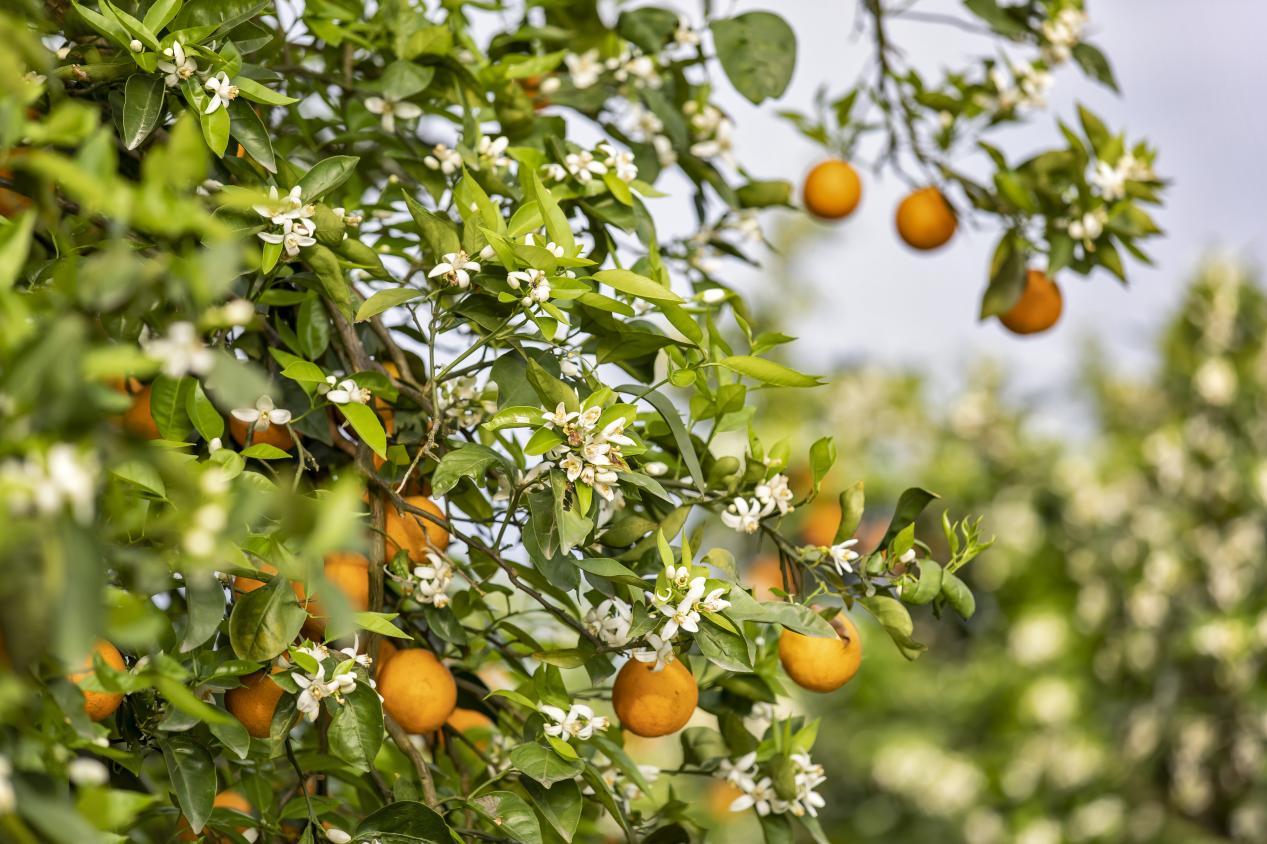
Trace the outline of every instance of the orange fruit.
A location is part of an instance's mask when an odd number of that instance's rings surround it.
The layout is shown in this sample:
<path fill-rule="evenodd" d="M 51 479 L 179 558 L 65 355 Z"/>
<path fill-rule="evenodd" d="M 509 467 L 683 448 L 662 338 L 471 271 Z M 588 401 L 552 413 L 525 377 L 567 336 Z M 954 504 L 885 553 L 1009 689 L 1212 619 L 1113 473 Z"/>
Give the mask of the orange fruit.
<path fill-rule="evenodd" d="M 612 688 L 612 704 L 623 728 L 641 737 L 650 738 L 671 734 L 685 726 L 692 716 L 698 702 L 698 686 L 690 672 L 681 660 L 674 660 L 658 672 L 653 670 L 653 664 L 631 659 L 621 669 Z"/>
<path fill-rule="evenodd" d="M 457 732 L 464 732 L 483 729 L 491 729 L 492 725 L 491 719 L 483 713 L 476 710 L 461 708 L 456 708 L 446 721 L 447 725 Z"/>
<path fill-rule="evenodd" d="M 820 497 L 810 506 L 801 530 L 802 537 L 807 544 L 819 546 L 829 546 L 833 544 L 836 531 L 839 525 L 841 514 L 839 504 L 827 497 Z"/>
<path fill-rule="evenodd" d="M 862 656 L 862 644 L 857 628 L 843 612 L 831 622 L 837 633 L 836 637 L 811 637 L 789 630 L 783 630 L 779 642 L 779 658 L 786 672 L 796 684 L 808 690 L 822 693 L 834 691 L 849 681 L 858 671 Z"/>
<path fill-rule="evenodd" d="M 266 580 L 253 578 L 239 575 L 234 577 L 233 588 L 236 593 L 246 594 L 253 591 L 265 585 Z M 292 580 L 291 585 L 297 599 L 301 604 L 305 604 L 306 600 L 305 590 L 300 582 Z M 269 576 L 277 574 L 277 568 L 267 563 L 261 563 L 260 568 L 261 573 Z"/>
<path fill-rule="evenodd" d="M 1025 287 L 1020 297 L 1010 309 L 999 317 L 1001 323 L 1009 330 L 1016 334 L 1025 335 L 1043 332 L 1051 328 L 1060 318 L 1063 306 L 1061 292 L 1056 283 L 1040 270 L 1030 269 L 1027 273 Z"/>
<path fill-rule="evenodd" d="M 247 814 L 253 814 L 253 808 L 249 801 L 238 792 L 231 790 L 225 790 L 216 795 L 213 801 L 213 807 L 235 810 Z M 187 821 L 182 817 L 179 825 L 181 830 L 179 836 L 179 841 L 196 841 L 200 840 L 198 835 L 194 834 Z M 231 839 L 205 829 L 202 834 L 205 840 L 219 844 L 227 844 Z M 236 828 L 237 833 L 244 833 L 252 827 L 246 826 Z"/>
<path fill-rule="evenodd" d="M 252 444 L 268 444 L 288 452 L 294 447 L 292 436 L 285 425 L 270 425 L 266 430 L 255 430 L 251 440 Z M 235 417 L 229 416 L 229 423 L 230 433 L 239 446 L 245 446 L 247 441 L 248 423 L 243 422 Z"/>
<path fill-rule="evenodd" d="M 449 534 L 444 528 L 420 516 L 399 512 L 389 504 L 386 509 L 386 554 L 389 559 L 402 549 L 406 550 L 410 558 L 416 562 L 425 562 L 427 550 L 443 551 L 449 543 Z M 405 501 L 413 506 L 444 518 L 441 508 L 424 495 L 406 496 Z"/>
<path fill-rule="evenodd" d="M 376 681 L 380 679 L 383 671 L 388 662 L 399 650 L 389 638 L 380 638 L 379 645 L 378 655 L 374 663 L 374 674 Z"/>
<path fill-rule="evenodd" d="M 331 552 L 324 557 L 324 578 L 345 596 L 353 612 L 361 612 L 369 610 L 369 560 L 363 555 L 352 552 Z M 326 613 L 321 603 L 319 594 L 315 594 L 307 606 L 310 616 L 302 631 L 311 638 L 316 639 L 323 637 L 325 629 Z"/>
<path fill-rule="evenodd" d="M 418 649 L 405 649 L 395 653 L 382 669 L 377 689 L 382 697 L 385 712 L 409 733 L 418 734 L 432 733 L 441 728 L 456 708 L 457 691 L 454 679 L 448 668 L 429 651 Z"/>
<path fill-rule="evenodd" d="M 243 725 L 251 736 L 258 738 L 267 738 L 270 734 L 271 722 L 278 702 L 285 691 L 271 679 L 265 671 L 260 671 L 242 678 L 240 687 L 228 690 L 225 694 L 225 703 L 227 708 Z M 274 668 L 272 673 L 278 673 L 282 669 Z"/>
<path fill-rule="evenodd" d="M 731 804 L 745 793 L 732 783 L 721 780 L 715 780 L 710 787 L 708 797 L 708 805 L 710 814 L 715 818 L 722 821 L 731 821 L 738 815 L 730 810 Z"/>
<path fill-rule="evenodd" d="M 940 191 L 933 187 L 926 187 L 915 191 L 902 200 L 897 210 L 896 221 L 898 233 L 907 244 L 919 250 L 933 250 L 947 243 L 955 233 L 957 226 L 955 214 Z"/>
<path fill-rule="evenodd" d="M 94 691 L 84 690 L 85 712 L 92 721 L 100 722 L 115 712 L 124 698 L 124 694 L 120 692 Z M 93 653 L 101 656 L 104 662 L 112 668 L 119 671 L 125 670 L 126 665 L 120 652 L 113 644 L 105 640 L 98 640 L 93 647 Z M 85 660 L 82 670 L 70 674 L 68 679 L 76 685 L 94 673 L 94 657 L 91 653 Z"/>
<path fill-rule="evenodd" d="M 122 424 L 125 430 L 138 437 L 149 439 L 160 439 L 161 435 L 152 417 L 150 401 L 151 397 L 151 386 L 147 384 L 132 390 L 123 390 L 133 394 L 132 405 L 121 417 Z M 137 383 L 133 380 L 129 379 L 133 385 Z"/>
<path fill-rule="evenodd" d="M 803 202 L 809 212 L 820 219 L 835 220 L 847 217 L 856 209 L 861 199 L 862 187 L 858 172 L 848 163 L 834 158 L 815 165 L 806 178 L 803 187 Z"/>

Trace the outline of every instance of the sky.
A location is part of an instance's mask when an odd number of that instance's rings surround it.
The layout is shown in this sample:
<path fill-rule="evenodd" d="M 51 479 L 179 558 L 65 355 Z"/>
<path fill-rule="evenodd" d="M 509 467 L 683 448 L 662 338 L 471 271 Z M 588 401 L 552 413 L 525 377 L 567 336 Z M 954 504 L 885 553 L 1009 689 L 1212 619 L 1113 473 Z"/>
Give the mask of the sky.
<path fill-rule="evenodd" d="M 1267 259 L 1267 169 L 1262 165 L 1267 113 L 1261 106 L 1267 62 L 1260 40 L 1267 27 L 1267 3 L 1255 0 L 1087 0 L 1091 22 L 1087 37 L 1110 56 L 1122 90 L 1121 97 L 1091 82 L 1071 66 L 1058 72 L 1047 113 L 1034 114 L 1026 127 L 998 134 L 1011 159 L 1057 143 L 1056 115 L 1076 122 L 1076 102 L 1086 103 L 1116 131 L 1125 126 L 1132 140 L 1142 135 L 1160 150 L 1158 172 L 1173 183 L 1165 206 L 1154 215 L 1168 235 L 1150 244 L 1156 267 L 1128 263 L 1129 288 L 1106 274 L 1061 277 L 1066 306 L 1062 322 L 1049 334 L 1017 339 L 992 322 L 978 323 L 976 313 L 997 231 L 962 231 L 949 246 L 933 254 L 914 254 L 895 237 L 892 214 L 906 187 L 895 176 L 865 173 L 863 204 L 847 222 L 829 225 L 767 218 L 775 226 L 813 226 L 812 237 L 799 239 L 789 255 L 787 280 L 799 294 L 780 327 L 802 339 L 791 355 L 798 364 L 821 372 L 848 361 L 913 366 L 953 385 L 962 368 L 985 355 L 1009 361 L 1017 387 L 1037 397 L 1055 396 L 1073 375 L 1089 338 L 1097 338 L 1115 364 L 1133 372 L 1148 368 L 1155 333 L 1180 300 L 1184 283 L 1203 256 L 1227 253 L 1260 265 Z M 736 119 L 737 159 L 751 164 L 755 175 L 799 180 L 823 153 L 773 114 L 780 107 L 808 111 L 816 88 L 826 80 L 837 93 L 852 84 L 870 56 L 869 42 L 854 35 L 855 2 L 846 0 L 716 3 L 721 11 L 772 8 L 787 18 L 798 35 L 797 65 L 790 89 L 776 105 L 751 106 L 723 82 L 717 100 Z M 923 72 L 963 66 L 995 49 L 985 38 L 942 25 L 907 22 L 894 24 L 894 38 Z M 747 292 L 772 283 L 768 273 L 737 271 L 730 279 Z M 956 0 L 924 0 L 918 9 L 966 15 Z M 668 225 L 690 227 L 686 209 L 678 209 Z"/>

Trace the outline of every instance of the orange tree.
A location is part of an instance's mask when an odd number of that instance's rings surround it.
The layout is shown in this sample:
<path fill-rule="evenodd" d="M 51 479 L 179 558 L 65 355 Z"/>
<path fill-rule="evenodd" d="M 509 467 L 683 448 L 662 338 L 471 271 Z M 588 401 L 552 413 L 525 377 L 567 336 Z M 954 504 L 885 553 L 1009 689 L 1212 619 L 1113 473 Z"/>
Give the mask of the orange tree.
<path fill-rule="evenodd" d="M 731 157 L 731 122 L 710 99 L 716 67 L 752 101 L 780 96 L 792 75 L 796 39 L 781 18 L 764 12 L 692 22 L 653 6 L 602 18 L 593 3 L 444 3 L 438 11 L 405 2 L 178 0 L 21 3 L 0 15 L 0 321 L 0 496 L 5 516 L 0 538 L 0 827 L 8 841 L 431 841 L 686 840 L 700 835 L 700 815 L 625 749 L 631 738 L 681 733 L 681 775 L 725 778 L 773 842 L 823 834 L 816 820 L 824 771 L 810 756 L 819 724 L 801 717 L 750 730 L 743 716 L 786 692 L 786 675 L 822 690 L 840 687 L 857 670 L 862 643 L 842 609 L 873 614 L 907 657 L 920 652 L 904 600 L 971 612 L 972 594 L 954 572 L 982 549 L 974 525 L 945 525 L 949 553 L 936 563 L 912 526 L 932 494 L 906 491 L 878 541 L 854 550 L 864 502 L 860 485 L 841 495 L 841 514 L 821 545 L 797 545 L 780 530 L 784 516 L 812 501 L 836 454 L 830 438 L 813 443 L 804 480 L 789 483 L 787 445 L 764 442 L 745 408 L 754 390 L 819 383 L 767 356 L 788 337 L 764 328 L 687 243 L 660 242 L 652 213 L 662 169 L 685 174 L 711 247 L 743 255 L 723 233 L 753 229 L 755 210 L 787 201 L 790 185 L 751 178 Z M 779 557 L 779 585 L 754 599 L 725 549 L 703 547 L 700 531 L 711 522 L 759 539 Z M 717 437 L 737 431 L 744 447 L 726 454 Z"/>

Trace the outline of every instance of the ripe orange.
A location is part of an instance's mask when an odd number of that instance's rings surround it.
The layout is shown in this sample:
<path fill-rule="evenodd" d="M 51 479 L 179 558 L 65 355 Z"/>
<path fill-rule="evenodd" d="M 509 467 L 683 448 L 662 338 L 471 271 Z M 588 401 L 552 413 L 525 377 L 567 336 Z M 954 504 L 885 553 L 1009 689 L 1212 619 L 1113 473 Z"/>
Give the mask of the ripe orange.
<path fill-rule="evenodd" d="M 345 596 L 353 612 L 361 612 L 369 610 L 369 560 L 361 554 L 350 552 L 331 552 L 324 557 L 324 577 Z M 326 613 L 320 600 L 320 594 L 316 592 L 308 605 L 309 617 L 302 631 L 312 639 L 322 638 L 325 630 Z"/>
<path fill-rule="evenodd" d="M 394 507 L 389 505 L 386 514 L 386 554 L 390 558 L 403 548 L 414 562 L 425 562 L 427 550 L 443 551 L 449 543 L 449 534 L 444 528 L 422 517 L 409 513 L 398 512 Z M 413 506 L 443 518 L 444 514 L 440 507 L 424 495 L 406 496 L 404 500 Z"/>
<path fill-rule="evenodd" d="M 856 170 L 848 163 L 837 159 L 830 159 L 815 166 L 806 177 L 803 187 L 803 202 L 809 212 L 820 219 L 835 220 L 847 217 L 856 209 L 861 199 L 862 185 Z"/>
<path fill-rule="evenodd" d="M 288 452 L 293 448 L 294 444 L 292 437 L 286 426 L 271 425 L 265 430 L 255 430 L 251 440 L 252 444 L 268 444 Z M 239 446 L 245 446 L 247 441 L 248 424 L 230 415 L 229 422 L 230 433 Z"/>
<path fill-rule="evenodd" d="M 947 243 L 955 233 L 957 226 L 955 214 L 939 190 L 933 187 L 925 187 L 910 194 L 900 203 L 896 215 L 896 223 L 899 235 L 908 245 L 920 250 L 933 250 Z"/>
<path fill-rule="evenodd" d="M 92 721 L 100 722 L 115 712 L 124 698 L 124 693 L 84 690 L 85 712 Z M 126 665 L 120 652 L 113 644 L 105 640 L 99 640 L 94 644 L 93 652 L 100 655 L 105 663 L 114 669 L 120 671 L 125 670 Z M 94 673 L 94 659 L 91 653 L 85 660 L 82 670 L 70 674 L 68 678 L 72 683 L 78 684 Z"/>
<path fill-rule="evenodd" d="M 214 807 L 234 810 L 247 814 L 253 814 L 253 808 L 249 801 L 238 792 L 231 790 L 225 790 L 216 795 L 213 802 Z M 180 832 L 178 840 L 191 842 L 200 840 L 198 835 L 194 834 L 187 821 L 182 817 L 180 821 Z M 227 844 L 231 839 L 206 829 L 202 833 L 204 839 L 215 844 Z M 238 833 L 245 833 L 251 827 L 243 826 L 236 829 Z"/>
<path fill-rule="evenodd" d="M 773 589 L 783 589 L 783 581 L 782 572 L 778 556 L 771 554 L 767 554 L 758 558 L 749 566 L 744 574 L 745 585 L 749 586 L 753 591 L 753 597 L 759 601 L 770 601 L 778 598 Z"/>
<path fill-rule="evenodd" d="M 730 810 L 731 804 L 745 793 L 732 783 L 720 780 L 714 780 L 709 790 L 708 799 L 709 812 L 714 818 L 726 822 L 736 819 L 738 814 Z"/>
<path fill-rule="evenodd" d="M 1056 283 L 1040 270 L 1030 269 L 1027 273 L 1025 287 L 1020 297 L 1010 309 L 999 317 L 1000 321 L 1008 330 L 1020 335 L 1039 333 L 1050 329 L 1060 318 L 1063 306 L 1061 292 Z"/>
<path fill-rule="evenodd" d="M 152 417 L 150 401 L 151 395 L 151 386 L 147 384 L 142 386 L 130 378 L 128 382 L 136 388 L 128 391 L 125 386 L 124 391 L 133 393 L 132 404 L 124 413 L 121 418 L 124 429 L 135 436 L 147 439 L 160 439 L 161 435 Z"/>
<path fill-rule="evenodd" d="M 251 736 L 258 738 L 267 738 L 270 734 L 271 723 L 277 704 L 284 692 L 268 675 L 265 671 L 260 671 L 242 678 L 242 686 L 228 690 L 225 694 L 225 704 L 228 709 L 243 725 Z M 277 673 L 282 669 L 274 668 L 272 673 Z"/>
<path fill-rule="evenodd" d="M 801 529 L 801 536 L 807 544 L 819 546 L 832 546 L 841 518 L 840 506 L 833 500 L 825 496 L 815 500 L 809 509 Z"/>
<path fill-rule="evenodd" d="M 378 655 L 374 663 L 374 674 L 376 681 L 380 680 L 382 673 L 388 661 L 400 651 L 389 638 L 381 638 L 379 644 Z"/>
<path fill-rule="evenodd" d="M 440 729 L 454 711 L 457 697 L 456 683 L 448 668 L 429 651 L 414 648 L 399 650 L 382 668 L 377 685 L 386 712 L 410 734 L 428 734 Z"/>
<path fill-rule="evenodd" d="M 698 702 L 698 686 L 690 672 L 681 660 L 675 660 L 659 672 L 653 671 L 653 664 L 630 659 L 618 674 L 612 690 L 612 704 L 623 728 L 636 735 L 648 738 L 663 736 L 679 731 L 691 718 Z"/>
<path fill-rule="evenodd" d="M 862 644 L 857 628 L 843 612 L 832 621 L 837 633 L 836 637 L 812 637 L 784 629 L 779 642 L 779 656 L 784 669 L 793 681 L 807 690 L 824 693 L 836 690 L 849 681 L 858 671 L 862 656 Z"/>
<path fill-rule="evenodd" d="M 491 719 L 483 713 L 476 710 L 461 708 L 456 708 L 446 721 L 447 725 L 457 732 L 465 732 L 473 730 L 490 729 L 492 725 Z"/>

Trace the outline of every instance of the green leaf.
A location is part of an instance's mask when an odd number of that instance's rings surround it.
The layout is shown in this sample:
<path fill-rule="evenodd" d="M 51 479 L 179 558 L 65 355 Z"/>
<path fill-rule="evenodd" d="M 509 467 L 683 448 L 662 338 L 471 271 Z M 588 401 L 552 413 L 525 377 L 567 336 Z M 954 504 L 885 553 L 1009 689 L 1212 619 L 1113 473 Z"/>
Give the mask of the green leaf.
<path fill-rule="evenodd" d="M 208 441 L 222 436 L 225 429 L 224 419 L 216 408 L 208 398 L 200 382 L 194 381 L 192 388 L 188 393 L 186 399 L 186 412 L 194 427 L 203 438 Z"/>
<path fill-rule="evenodd" d="M 832 544 L 837 544 L 847 540 L 855 534 L 861 521 L 865 505 L 864 482 L 858 481 L 842 493 L 839 500 L 841 512 L 841 518 Z"/>
<path fill-rule="evenodd" d="M 358 682 L 352 691 L 345 694 L 343 703 L 337 707 L 331 721 L 329 733 L 330 749 L 340 760 L 363 773 L 368 773 L 383 741 L 384 721 L 382 707 L 377 694 L 368 685 Z"/>
<path fill-rule="evenodd" d="M 831 437 L 825 437 L 818 440 L 810 447 L 810 461 L 813 478 L 813 485 L 816 493 L 821 486 L 821 482 L 828 472 L 834 465 L 837 457 L 836 448 Z"/>
<path fill-rule="evenodd" d="M 27 210 L 10 221 L 4 221 L 0 226 L 0 291 L 11 289 L 16 281 L 26 261 L 36 220 L 36 212 Z"/>
<path fill-rule="evenodd" d="M 277 173 L 277 165 L 269 130 L 254 110 L 238 99 L 229 104 L 230 126 L 230 133 L 242 146 L 248 155 L 270 173 Z"/>
<path fill-rule="evenodd" d="M 359 157 L 339 155 L 326 158 L 314 165 L 299 181 L 303 200 L 309 203 L 313 202 L 338 188 L 351 177 L 359 160 Z"/>
<path fill-rule="evenodd" d="M 575 561 L 577 567 L 588 573 L 636 586 L 644 585 L 644 581 L 633 571 L 617 560 L 609 558 L 584 558 Z"/>
<path fill-rule="evenodd" d="M 534 807 L 559 835 L 566 842 L 571 842 L 575 834 L 582 813 L 583 803 L 580 789 L 575 781 L 569 780 L 558 782 L 547 788 L 530 778 L 522 778 L 519 783 L 531 800 Z"/>
<path fill-rule="evenodd" d="M 869 597 L 863 597 L 858 600 L 886 630 L 895 644 L 907 659 L 915 659 L 925 650 L 925 646 L 913 640 L 912 636 L 914 627 L 909 612 L 903 604 L 893 598 L 883 595 L 876 595 Z"/>
<path fill-rule="evenodd" d="M 561 758 L 556 752 L 535 743 L 517 745 L 511 752 L 510 757 L 515 768 L 547 788 L 560 781 L 573 779 L 584 767 L 579 761 Z"/>
<path fill-rule="evenodd" d="M 901 596 L 902 602 L 914 605 L 924 605 L 930 603 L 942 592 L 943 570 L 939 564 L 931 560 L 922 560 L 918 562 L 919 576 L 915 585 L 904 590 Z"/>
<path fill-rule="evenodd" d="M 705 618 L 699 626 L 699 630 L 694 636 L 694 640 L 699 646 L 704 656 L 723 670 L 734 672 L 749 672 L 753 670 L 750 648 L 745 636 L 727 630 Z"/>
<path fill-rule="evenodd" d="M 175 795 L 182 814 L 194 833 L 200 833 L 212 811 L 214 798 L 217 792 L 217 777 L 214 761 L 206 748 L 189 738 L 182 736 L 175 736 L 166 740 L 159 740 L 167 768 L 172 790 Z"/>
<path fill-rule="evenodd" d="M 224 617 L 226 603 L 224 589 L 211 572 L 197 570 L 187 570 L 184 574 L 187 621 L 180 649 L 182 653 L 188 653 L 203 644 L 215 634 Z"/>
<path fill-rule="evenodd" d="M 909 488 L 900 495 L 893 517 L 883 538 L 877 547 L 884 548 L 903 530 L 908 526 L 913 524 L 930 502 L 938 498 L 936 494 L 920 488 Z"/>
<path fill-rule="evenodd" d="M 276 92 L 253 79 L 243 76 L 239 76 L 233 79 L 233 83 L 239 88 L 239 92 L 242 98 L 272 106 L 284 106 L 296 103 L 297 99 Z"/>
<path fill-rule="evenodd" d="M 388 804 L 369 815 L 357 826 L 354 841 L 361 844 L 375 840 L 382 844 L 453 844 L 453 833 L 440 815 L 424 804 L 416 801 L 400 800 Z"/>
<path fill-rule="evenodd" d="M 971 591 L 963 581 L 954 574 L 944 571 L 941 581 L 941 593 L 950 605 L 963 619 L 969 619 L 975 612 L 975 599 Z"/>
<path fill-rule="evenodd" d="M 557 245 L 563 247 L 565 255 L 569 257 L 576 255 L 576 246 L 571 226 L 552 194 L 545 188 L 535 170 L 530 170 L 528 185 L 532 195 L 540 207 L 549 238 Z"/>
<path fill-rule="evenodd" d="M 522 797 L 507 791 L 491 791 L 473 798 L 467 801 L 491 820 L 500 835 L 508 835 L 511 839 L 528 844 L 538 844 L 542 841 L 541 830 L 535 814 L 532 809 Z"/>
<path fill-rule="evenodd" d="M 188 396 L 193 386 L 193 379 L 188 377 L 174 378 L 162 374 L 151 384 L 150 405 L 151 415 L 163 439 L 178 441 L 184 440 L 192 430 L 186 409 L 188 402 Z"/>
<path fill-rule="evenodd" d="M 392 624 L 391 620 L 397 617 L 397 613 L 361 612 L 355 612 L 353 616 L 353 623 L 358 627 L 382 635 L 395 638 L 408 639 L 412 638 L 409 634 Z"/>
<path fill-rule="evenodd" d="M 730 355 L 718 361 L 720 365 L 740 374 L 768 384 L 787 387 L 810 387 L 819 386 L 822 382 L 818 376 L 807 375 L 777 363 L 758 357 L 746 355 Z"/>
<path fill-rule="evenodd" d="M 380 457 L 386 458 L 386 435 L 382 422 L 374 411 L 366 405 L 353 402 L 349 402 L 338 406 L 340 412 L 356 433 L 358 437 L 370 447 Z"/>
<path fill-rule="evenodd" d="M 137 73 L 128 78 L 124 90 L 124 106 L 122 118 L 123 132 L 122 139 L 126 148 L 130 150 L 137 148 L 152 132 L 163 113 L 166 89 L 163 78 L 156 75 Z"/>
<path fill-rule="evenodd" d="M 184 0 L 155 0 L 146 13 L 143 19 L 144 25 L 151 31 L 156 33 L 161 31 L 177 14 L 181 8 Z"/>
<path fill-rule="evenodd" d="M 258 662 L 270 661 L 284 651 L 298 634 L 308 614 L 299 603 L 290 583 L 282 575 L 276 575 L 267 583 L 235 600 L 228 627 L 230 643 L 238 658 Z"/>
<path fill-rule="evenodd" d="M 271 444 L 265 443 L 255 443 L 240 452 L 241 457 L 263 460 L 270 460 L 289 459 L 291 455 L 279 448 Z"/>
<path fill-rule="evenodd" d="M 992 260 L 989 284 L 983 296 L 979 315 L 981 319 L 1005 313 L 1013 306 L 1020 297 L 1024 289 L 1027 267 L 1027 259 L 1021 234 L 1010 230 L 1002 238 L 997 246 Z"/>
<path fill-rule="evenodd" d="M 425 296 L 426 292 L 407 288 L 389 288 L 375 293 L 360 306 L 355 315 L 355 322 L 361 322 L 366 321 L 392 308 L 412 300 Z"/>
<path fill-rule="evenodd" d="M 561 402 L 569 412 L 580 411 L 580 406 L 579 400 L 574 389 L 560 379 L 554 376 L 533 358 L 528 358 L 527 363 L 527 379 L 546 407 L 553 411 Z"/>
<path fill-rule="evenodd" d="M 750 12 L 732 18 L 715 20 L 711 26 L 717 56 L 732 84 L 750 102 L 757 104 L 768 98 L 777 98 L 783 94 L 791 80 L 796 61 L 796 37 L 790 26 L 780 16 L 767 12 Z"/>
<path fill-rule="evenodd" d="M 403 194 L 406 204 L 433 259 L 438 259 L 443 255 L 457 252 L 462 248 L 455 223 L 446 215 L 426 209 L 406 191 Z"/>
<path fill-rule="evenodd" d="M 531 426 L 542 422 L 543 412 L 540 407 L 521 405 L 517 405 L 503 408 L 481 426 L 484 430 L 493 431 Z"/>
<path fill-rule="evenodd" d="M 1075 61 L 1088 76 L 1115 91 L 1119 91 L 1119 87 L 1108 59 L 1101 50 L 1087 42 L 1082 42 L 1075 45 L 1072 50 L 1072 55 Z"/>
<path fill-rule="evenodd" d="M 353 317 L 353 299 L 351 286 L 335 254 L 327 247 L 319 243 L 304 249 L 302 258 L 314 272 L 321 283 L 322 292 L 348 319 Z M 328 333 L 328 318 L 322 313 L 318 318 Z M 313 357 L 319 357 L 317 352 Z"/>
<path fill-rule="evenodd" d="M 441 459 L 432 478 L 432 489 L 438 495 L 442 495 L 454 488 L 462 477 L 468 477 L 478 482 L 490 467 L 504 460 L 503 456 L 487 446 L 475 443 L 468 443 L 445 454 Z"/>
<path fill-rule="evenodd" d="M 647 277 L 622 269 L 608 269 L 592 274 L 594 279 L 621 292 L 654 302 L 680 303 L 684 300 L 668 288 Z"/>

